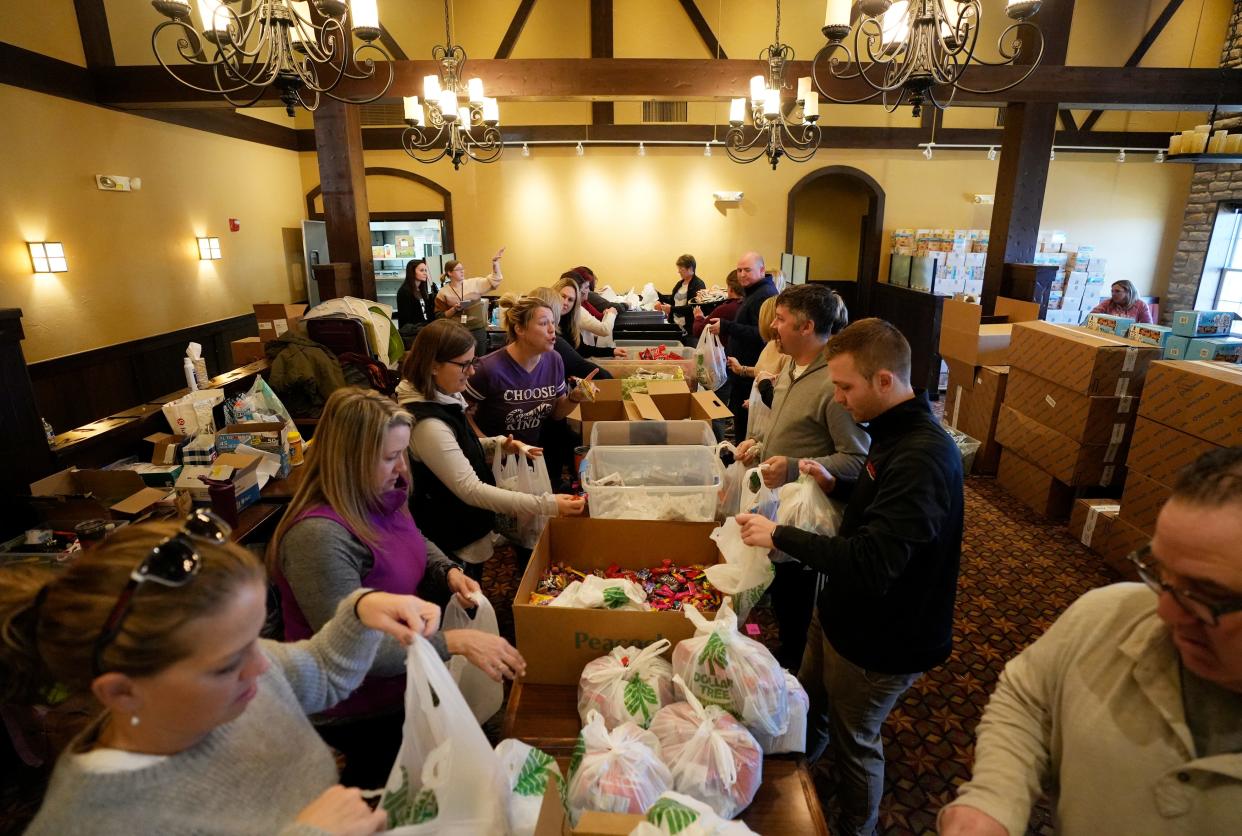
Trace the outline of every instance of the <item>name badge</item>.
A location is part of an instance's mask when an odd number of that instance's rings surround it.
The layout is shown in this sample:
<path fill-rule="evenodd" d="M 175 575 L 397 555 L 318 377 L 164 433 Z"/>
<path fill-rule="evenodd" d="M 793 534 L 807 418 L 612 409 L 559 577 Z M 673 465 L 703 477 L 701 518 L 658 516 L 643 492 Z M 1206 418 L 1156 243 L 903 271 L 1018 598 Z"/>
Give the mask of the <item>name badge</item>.
<path fill-rule="evenodd" d="M 468 315 L 463 313 L 460 317 L 460 321 L 463 325 L 467 324 L 468 320 Z"/>

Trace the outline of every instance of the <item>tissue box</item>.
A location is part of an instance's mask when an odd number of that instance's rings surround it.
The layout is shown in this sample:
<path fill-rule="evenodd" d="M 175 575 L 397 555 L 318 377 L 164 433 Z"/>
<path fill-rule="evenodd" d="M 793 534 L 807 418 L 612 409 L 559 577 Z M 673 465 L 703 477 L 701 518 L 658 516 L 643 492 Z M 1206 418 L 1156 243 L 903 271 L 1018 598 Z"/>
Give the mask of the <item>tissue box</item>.
<path fill-rule="evenodd" d="M 1166 340 L 1162 359 L 1169 360 L 1183 360 L 1187 359 L 1187 354 L 1192 339 L 1182 336 L 1172 335 Z"/>
<path fill-rule="evenodd" d="M 217 454 L 215 443 L 215 436 L 211 434 L 200 434 L 191 439 L 181 450 L 182 463 L 187 466 L 209 466 L 215 461 Z"/>
<path fill-rule="evenodd" d="M 1090 313 L 1082 324 L 1087 329 L 1101 333 L 1119 336 L 1125 336 L 1130 328 L 1135 322 L 1134 318 L 1121 317 L 1100 313 Z"/>
<path fill-rule="evenodd" d="M 1172 334 L 1172 328 L 1149 323 L 1136 323 L 1130 326 L 1126 335 L 1128 339 L 1163 348 Z"/>
<path fill-rule="evenodd" d="M 154 448 L 151 460 L 151 464 L 162 465 L 173 465 L 177 463 L 181 449 L 191 439 L 187 436 L 167 433 L 155 433 L 143 439 L 152 443 Z"/>
<path fill-rule="evenodd" d="M 1233 363 L 1242 363 L 1242 339 L 1227 337 L 1217 339 L 1212 338 L 1190 340 L 1185 359 L 1191 360 L 1214 361 Z"/>
<path fill-rule="evenodd" d="M 1176 311 L 1173 317 L 1173 333 L 1185 337 L 1203 337 L 1229 334 L 1234 320 L 1234 314 L 1230 311 Z"/>
<path fill-rule="evenodd" d="M 178 464 L 169 465 L 145 463 L 138 463 L 127 466 L 123 469 L 130 470 L 137 473 L 145 484 L 151 487 L 173 488 L 183 468 Z"/>

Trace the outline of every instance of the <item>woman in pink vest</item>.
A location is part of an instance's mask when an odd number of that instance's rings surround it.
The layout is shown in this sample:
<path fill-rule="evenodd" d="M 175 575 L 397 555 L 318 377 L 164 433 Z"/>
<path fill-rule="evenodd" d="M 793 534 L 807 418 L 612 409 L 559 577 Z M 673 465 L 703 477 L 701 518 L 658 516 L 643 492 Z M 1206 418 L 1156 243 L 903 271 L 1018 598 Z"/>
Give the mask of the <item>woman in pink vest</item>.
<path fill-rule="evenodd" d="M 420 533 L 408 509 L 410 486 L 408 455 L 412 416 L 376 391 L 344 387 L 329 397 L 307 454 L 304 477 L 273 539 L 269 565 L 280 594 L 286 641 L 307 638 L 323 627 L 341 601 L 360 586 L 400 594 L 420 593 L 429 600 L 445 601 L 454 594 L 468 607 L 480 586 Z M 405 649 L 395 642 L 384 642 L 363 685 L 347 699 L 315 718 L 321 737 L 347 757 L 343 778 L 349 785 L 382 787 L 400 746 L 403 711 Z M 495 680 L 524 674 L 525 661 L 505 639 L 473 630 L 452 630 L 431 639 L 443 657 L 461 654 Z"/>
<path fill-rule="evenodd" d="M 1119 280 L 1112 283 L 1111 288 L 1110 298 L 1094 307 L 1090 313 L 1101 313 L 1113 316 L 1132 318 L 1138 323 L 1152 323 L 1151 314 L 1146 302 L 1137 295 L 1137 291 L 1133 283 L 1128 280 Z"/>

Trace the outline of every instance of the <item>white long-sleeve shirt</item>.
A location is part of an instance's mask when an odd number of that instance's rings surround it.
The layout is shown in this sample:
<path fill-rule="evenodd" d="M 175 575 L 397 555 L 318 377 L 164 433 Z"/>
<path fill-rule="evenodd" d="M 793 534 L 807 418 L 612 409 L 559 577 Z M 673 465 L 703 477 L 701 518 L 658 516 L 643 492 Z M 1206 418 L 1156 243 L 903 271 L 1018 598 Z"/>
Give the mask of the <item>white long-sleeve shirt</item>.
<path fill-rule="evenodd" d="M 579 308 L 577 318 L 577 324 L 584 343 L 596 345 L 598 340 L 611 338 L 616 317 L 616 310 L 611 308 L 604 312 L 604 320 L 598 320 L 584 309 Z"/>

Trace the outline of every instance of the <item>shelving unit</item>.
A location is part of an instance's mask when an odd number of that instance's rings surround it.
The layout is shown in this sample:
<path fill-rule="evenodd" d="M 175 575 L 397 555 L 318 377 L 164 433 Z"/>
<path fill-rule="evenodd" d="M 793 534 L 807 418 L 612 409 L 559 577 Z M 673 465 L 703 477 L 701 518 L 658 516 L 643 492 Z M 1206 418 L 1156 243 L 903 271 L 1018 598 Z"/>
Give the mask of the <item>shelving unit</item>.
<path fill-rule="evenodd" d="M 395 316 L 397 291 L 404 281 L 406 266 L 410 261 L 440 255 L 443 250 L 443 226 L 441 220 L 420 220 L 416 221 L 373 221 L 370 224 L 373 257 L 379 248 L 388 250 L 383 256 L 373 258 L 375 272 L 377 301 L 391 306 Z"/>

